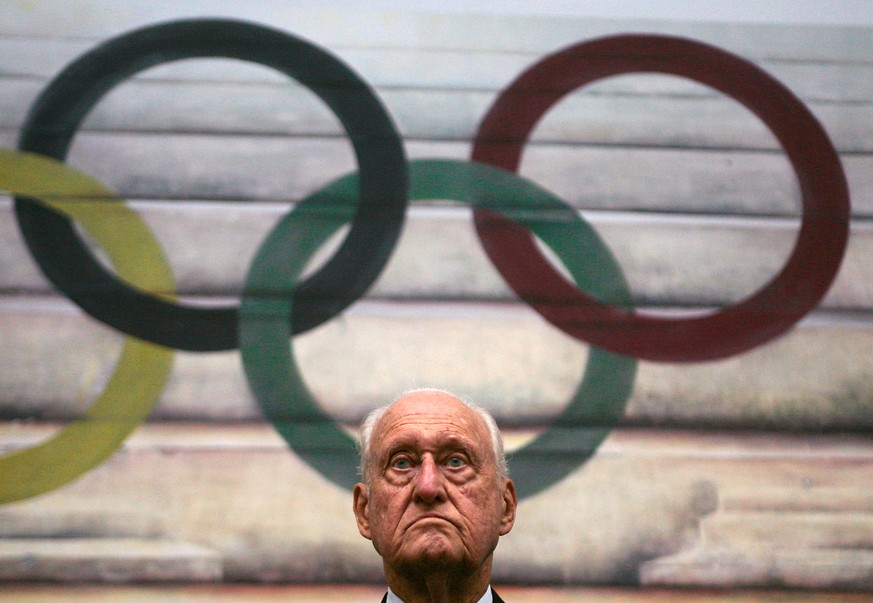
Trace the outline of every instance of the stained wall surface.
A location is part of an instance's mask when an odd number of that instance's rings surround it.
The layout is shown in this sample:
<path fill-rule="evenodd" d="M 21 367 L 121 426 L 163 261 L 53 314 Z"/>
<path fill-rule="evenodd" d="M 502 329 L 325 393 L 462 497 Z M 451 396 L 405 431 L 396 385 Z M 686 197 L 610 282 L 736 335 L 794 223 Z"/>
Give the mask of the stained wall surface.
<path fill-rule="evenodd" d="M 352 436 L 364 414 L 408 388 L 434 385 L 465 395 L 491 410 L 506 434 L 521 499 L 518 524 L 497 549 L 495 580 L 503 585 L 772 588 L 808 591 L 873 591 L 873 82 L 873 31 L 866 25 L 694 22 L 425 11 L 269 2 L 73 2 L 6 3 L 0 9 L 0 218 L 0 577 L 2 581 L 382 583 L 380 559 L 355 528 L 350 503 L 356 463 Z M 485 225 L 494 258 L 482 248 L 471 205 L 505 213 L 538 235 L 532 249 Z M 318 276 L 326 287 L 293 297 L 295 283 Z M 191 17 L 229 19 L 234 22 L 173 24 Z M 590 83 L 558 94 L 567 77 Z M 174 60 L 187 53 L 238 56 Z"/>

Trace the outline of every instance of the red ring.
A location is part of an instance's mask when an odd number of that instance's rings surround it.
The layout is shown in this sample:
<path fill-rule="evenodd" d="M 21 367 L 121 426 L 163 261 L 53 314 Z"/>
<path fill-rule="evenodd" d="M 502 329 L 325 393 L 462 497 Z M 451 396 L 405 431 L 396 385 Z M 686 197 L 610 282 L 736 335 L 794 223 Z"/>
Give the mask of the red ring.
<path fill-rule="evenodd" d="M 742 301 L 705 316 L 679 319 L 648 316 L 609 306 L 579 290 L 558 273 L 538 249 L 528 231 L 506 219 L 481 209 L 474 212 L 477 231 L 488 256 L 513 290 L 547 320 L 570 335 L 598 347 L 648 361 L 687 362 L 718 359 L 749 350 L 782 334 L 821 301 L 834 279 L 843 258 L 848 237 L 850 213 L 848 186 L 836 151 L 820 123 L 797 97 L 777 80 L 748 61 L 720 49 L 690 40 L 660 35 L 620 35 L 580 43 L 544 58 L 517 78 L 498 98 L 483 120 L 473 145 L 472 160 L 517 172 L 522 149 L 533 127 L 548 109 L 569 92 L 603 77 L 633 72 L 658 72 L 682 76 L 709 86 L 737 100 L 758 116 L 779 140 L 798 178 L 802 199 L 802 225 L 792 253 L 782 270 L 766 285 Z"/>

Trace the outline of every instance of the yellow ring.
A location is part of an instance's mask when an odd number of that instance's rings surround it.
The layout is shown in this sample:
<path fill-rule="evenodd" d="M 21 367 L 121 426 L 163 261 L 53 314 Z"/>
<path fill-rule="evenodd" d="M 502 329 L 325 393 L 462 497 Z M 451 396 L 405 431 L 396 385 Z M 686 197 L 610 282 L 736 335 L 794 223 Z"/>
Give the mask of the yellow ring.
<path fill-rule="evenodd" d="M 0 504 L 36 496 L 64 485 L 108 459 L 121 445 L 128 435 L 145 420 L 162 392 L 171 370 L 174 350 L 127 336 L 117 368 L 101 396 L 95 400 L 83 418 L 67 425 L 45 442 L 0 456 Z M 40 155 L 0 149 L 0 190 L 38 200 L 47 206 L 77 221 L 103 248 L 119 275 L 138 287 L 148 291 L 175 292 L 175 283 L 164 254 L 147 225 L 117 196 L 91 177 L 60 162 Z"/>

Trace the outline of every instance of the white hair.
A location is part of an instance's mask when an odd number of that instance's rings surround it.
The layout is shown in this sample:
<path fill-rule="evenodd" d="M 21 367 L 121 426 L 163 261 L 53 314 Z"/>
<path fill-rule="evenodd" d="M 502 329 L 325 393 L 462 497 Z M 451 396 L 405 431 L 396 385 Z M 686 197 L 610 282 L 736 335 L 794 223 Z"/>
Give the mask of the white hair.
<path fill-rule="evenodd" d="M 369 484 L 371 475 L 371 440 L 375 428 L 386 412 L 399 400 L 414 393 L 426 392 L 444 394 L 455 398 L 477 414 L 484 422 L 488 429 L 498 477 L 501 482 L 508 477 L 508 468 L 504 448 L 503 438 L 493 417 L 487 410 L 463 398 L 444 390 L 433 388 L 418 388 L 406 391 L 388 403 L 371 411 L 364 420 L 361 425 L 358 442 L 358 447 L 360 455 L 360 465 L 358 469 L 365 483 Z"/>

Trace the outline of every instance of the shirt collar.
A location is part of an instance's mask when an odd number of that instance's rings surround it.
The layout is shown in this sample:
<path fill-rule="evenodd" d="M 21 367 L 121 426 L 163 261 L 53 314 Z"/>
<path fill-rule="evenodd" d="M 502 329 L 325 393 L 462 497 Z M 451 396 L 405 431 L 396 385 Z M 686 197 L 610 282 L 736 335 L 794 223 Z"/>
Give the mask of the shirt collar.
<path fill-rule="evenodd" d="M 482 597 L 479 599 L 477 603 L 493 603 L 492 593 L 490 585 L 486 590 Z M 387 595 L 386 603 L 404 603 L 389 587 Z"/>

